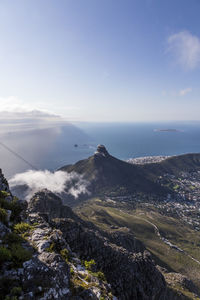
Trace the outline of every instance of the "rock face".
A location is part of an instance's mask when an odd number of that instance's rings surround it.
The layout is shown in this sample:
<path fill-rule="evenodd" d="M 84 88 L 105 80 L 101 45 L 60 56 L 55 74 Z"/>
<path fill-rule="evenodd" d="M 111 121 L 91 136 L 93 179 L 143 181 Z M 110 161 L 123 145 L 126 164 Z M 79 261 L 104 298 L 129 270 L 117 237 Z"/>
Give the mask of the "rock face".
<path fill-rule="evenodd" d="M 65 206 L 62 205 L 62 202 L 60 198 L 53 193 L 47 190 L 42 190 L 34 195 L 34 196 L 29 203 L 28 210 L 32 213 L 40 213 L 40 215 L 44 215 L 47 221 L 49 221 L 54 218 L 59 218 L 66 217 L 64 218 L 72 217 L 72 215 L 75 219 L 75 215 L 69 207 Z"/>
<path fill-rule="evenodd" d="M 98 144 L 97 149 L 95 153 L 95 156 L 100 156 L 98 155 L 106 157 L 110 155 L 109 154 L 105 146 L 103 145 L 99 145 Z"/>
<path fill-rule="evenodd" d="M 1 168 L 0 170 L 0 189 L 1 191 L 5 191 L 10 193 L 10 192 L 9 188 L 8 183 L 3 174 Z"/>
<path fill-rule="evenodd" d="M 36 211 L 46 219 L 52 227 L 61 231 L 64 239 L 68 244 L 72 251 L 76 253 L 81 259 L 88 260 L 94 259 L 96 263 L 96 268 L 104 273 L 107 280 L 111 285 L 113 293 L 120 299 L 164 299 L 166 287 L 164 278 L 155 266 L 148 251 L 138 252 L 145 249 L 140 243 L 138 246 L 132 235 L 133 241 L 130 241 L 130 234 L 127 238 L 121 233 L 115 233 L 109 240 L 109 235 L 101 231 L 91 224 L 82 220 L 73 213 L 69 207 L 63 206 L 57 197 L 53 197 L 48 191 L 44 191 L 34 196 L 29 205 L 29 213 Z M 47 207 L 45 203 L 49 203 Z M 133 251 L 135 247 L 135 253 Z"/>
<path fill-rule="evenodd" d="M 0 243 L 0 300 L 8 299 L 31 300 L 69 300 L 118 300 L 163 300 L 186 299 L 180 295 L 174 294 L 173 290 L 168 290 L 164 276 L 154 264 L 150 255 L 139 241 L 125 228 L 117 230 L 113 233 L 104 232 L 91 223 L 84 221 L 79 217 L 68 207 L 63 205 L 61 199 L 46 189 L 35 194 L 28 204 L 28 209 L 24 205 L 16 219 L 22 223 L 16 224 L 14 218 L 11 224 L 0 222 L 1 230 L 5 232 Z M 191 283 L 184 278 L 174 273 L 172 277 L 191 289 Z M 10 191 L 1 173 L 3 191 Z M 9 198 L 5 201 L 7 194 L 3 193 L 4 198 L 0 205 L 10 205 Z"/>

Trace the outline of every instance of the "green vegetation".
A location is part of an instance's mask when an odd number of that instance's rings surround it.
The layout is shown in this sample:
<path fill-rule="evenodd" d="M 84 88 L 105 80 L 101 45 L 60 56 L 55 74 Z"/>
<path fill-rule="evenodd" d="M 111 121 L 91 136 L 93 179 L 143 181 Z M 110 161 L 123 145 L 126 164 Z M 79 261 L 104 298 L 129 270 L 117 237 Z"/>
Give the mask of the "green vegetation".
<path fill-rule="evenodd" d="M 15 244 L 22 243 L 24 240 L 21 236 L 13 232 L 6 234 L 3 240 L 4 244 L 6 244 L 10 245 Z"/>
<path fill-rule="evenodd" d="M 102 281 L 106 281 L 106 278 L 104 273 L 100 271 L 99 270 L 96 274 L 98 279 Z"/>
<path fill-rule="evenodd" d="M 86 261 L 85 259 L 84 264 L 84 265 L 87 270 L 91 271 L 93 267 L 96 263 L 95 263 L 94 259 L 89 260 L 91 261 Z"/>
<path fill-rule="evenodd" d="M 5 198 L 11 195 L 10 194 L 10 193 L 7 192 L 2 190 L 1 192 L 0 190 L 0 196 L 1 198 Z"/>
<path fill-rule="evenodd" d="M 12 257 L 11 252 L 10 250 L 3 246 L 0 246 L 0 265 L 5 262 L 10 261 Z"/>
<path fill-rule="evenodd" d="M 69 256 L 70 258 L 69 253 L 69 251 L 65 248 L 61 250 L 60 253 L 64 260 L 68 263 L 69 261 Z"/>
<path fill-rule="evenodd" d="M 33 228 L 34 227 L 29 224 L 24 222 L 20 222 L 22 223 L 19 223 L 15 225 L 14 226 L 14 232 L 20 234 L 22 234 L 28 232 L 33 229 Z"/>
<path fill-rule="evenodd" d="M 172 188 L 176 191 L 178 190 L 180 186 L 177 184 Z"/>
<path fill-rule="evenodd" d="M 3 246 L 0 247 L 0 264 L 4 263 L 5 262 L 9 262 L 11 267 L 18 268 L 16 267 L 21 267 L 23 263 L 24 262 L 28 260 L 32 257 L 32 252 L 26 249 L 21 245 L 24 241 L 24 239 L 20 235 L 15 232 L 11 232 L 11 233 L 6 234 L 4 238 L 3 239 Z"/>
<path fill-rule="evenodd" d="M 74 274 L 75 273 L 73 268 L 71 266 L 70 269 L 70 273 L 72 277 Z"/>
<path fill-rule="evenodd" d="M 22 266 L 23 262 L 24 262 L 31 259 L 32 255 L 33 254 L 29 251 L 23 248 L 22 245 L 18 244 L 15 244 L 11 246 L 10 249 L 12 257 L 12 263 L 13 267 L 17 268 Z"/>
<path fill-rule="evenodd" d="M 28 260 L 32 257 L 32 253 L 29 251 L 23 248 L 22 245 L 17 243 L 15 244 L 12 243 L 11 245 L 8 245 L 8 247 L 2 246 L 0 246 L 0 265 L 4 263 L 5 262 L 10 262 L 12 267 L 17 268 L 17 267 L 21 267 L 23 263 L 24 262 Z"/>
<path fill-rule="evenodd" d="M 55 251 L 56 249 L 55 248 L 55 244 L 53 241 L 47 249 L 46 247 L 46 251 L 51 253 Z"/>
<path fill-rule="evenodd" d="M 93 198 L 76 209 L 76 213 L 77 211 L 83 219 L 91 221 L 101 229 L 110 231 L 112 226 L 119 228 L 118 230 L 124 231 L 128 227 L 135 237 L 144 244 L 146 248 L 150 251 L 156 264 L 166 268 L 170 271 L 179 272 L 191 279 L 196 285 L 200 287 L 199 280 L 200 282 L 200 265 L 194 261 L 182 252 L 178 252 L 177 250 L 170 247 L 162 241 L 156 233 L 154 227 L 151 223 L 155 224 L 159 228 L 160 234 L 171 242 L 171 243 L 176 245 L 196 259 L 200 261 L 200 232 L 194 230 L 176 217 L 170 217 L 159 213 L 158 209 L 154 206 L 142 207 L 141 206 L 133 210 L 129 209 L 126 210 L 126 206 L 118 208 L 112 206 L 112 203 L 108 204 L 102 200 Z M 114 233 L 116 229 L 112 229 Z"/>
<path fill-rule="evenodd" d="M 5 209 L 0 207 L 0 221 L 5 224 L 6 223 L 8 214 L 7 213 Z"/>
<path fill-rule="evenodd" d="M 0 208 L 6 210 L 11 210 L 11 215 L 10 220 L 13 222 L 19 221 L 19 217 L 22 210 L 22 209 L 18 201 L 18 199 L 17 197 L 13 197 L 13 200 L 11 201 L 6 200 L 5 198 L 8 196 L 10 196 L 10 194 L 4 191 L 0 191 Z"/>
<path fill-rule="evenodd" d="M 13 287 L 11 291 L 11 295 L 14 296 L 20 296 L 22 292 L 22 288 L 18 286 L 17 287 Z"/>

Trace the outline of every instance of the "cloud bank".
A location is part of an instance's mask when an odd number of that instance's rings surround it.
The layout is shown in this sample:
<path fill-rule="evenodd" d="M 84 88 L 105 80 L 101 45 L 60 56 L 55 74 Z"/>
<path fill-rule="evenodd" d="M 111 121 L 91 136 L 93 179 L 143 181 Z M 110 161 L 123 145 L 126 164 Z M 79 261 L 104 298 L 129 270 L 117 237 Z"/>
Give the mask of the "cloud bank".
<path fill-rule="evenodd" d="M 10 132 L 23 131 L 38 129 L 42 129 L 49 128 L 66 125 L 67 120 L 58 115 L 46 110 L 42 108 L 42 104 L 35 103 L 35 107 L 30 104 L 27 104 L 23 101 L 17 98 L 12 96 L 13 97 L 4 98 L 0 97 L 0 134 L 5 134 Z"/>
<path fill-rule="evenodd" d="M 200 63 L 200 38 L 197 36 L 193 35 L 188 31 L 182 31 L 180 32 L 172 35 L 168 37 L 167 44 L 168 42 L 168 52 L 170 52 L 174 57 L 176 62 L 180 65 L 185 69 L 187 69 L 191 70 L 196 68 L 199 67 Z"/>
<path fill-rule="evenodd" d="M 76 173 L 75 172 L 69 173 L 61 171 L 51 172 L 47 170 L 43 171 L 36 171 L 30 170 L 23 173 L 17 174 L 9 180 L 9 184 L 11 189 L 17 186 L 25 186 L 29 188 L 25 191 L 25 195 L 26 200 L 28 200 L 37 192 L 43 189 L 47 189 L 52 192 L 57 194 L 61 194 L 62 192 L 66 192 L 76 198 L 81 194 L 89 194 L 87 188 L 89 184 L 83 177 L 83 176 Z"/>

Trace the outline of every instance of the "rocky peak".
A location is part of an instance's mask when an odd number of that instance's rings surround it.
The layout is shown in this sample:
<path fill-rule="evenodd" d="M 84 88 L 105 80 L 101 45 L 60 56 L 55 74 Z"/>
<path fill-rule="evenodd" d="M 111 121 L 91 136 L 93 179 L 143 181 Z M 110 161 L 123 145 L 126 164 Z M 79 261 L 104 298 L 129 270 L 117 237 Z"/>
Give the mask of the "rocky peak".
<path fill-rule="evenodd" d="M 95 155 L 99 155 L 98 156 L 100 155 L 105 157 L 110 155 L 109 154 L 105 146 L 103 145 L 99 145 L 98 144 L 97 149 L 95 153 Z"/>
<path fill-rule="evenodd" d="M 44 216 L 45 217 L 46 216 L 47 221 L 49 221 L 54 218 L 60 218 L 64 217 L 67 218 L 74 217 L 74 213 L 72 212 L 71 208 L 62 204 L 62 201 L 58 196 L 46 189 L 45 189 L 36 193 L 30 200 L 28 205 L 28 209 L 29 213 L 38 213 Z"/>
<path fill-rule="evenodd" d="M 10 193 L 10 192 L 9 188 L 8 183 L 3 174 L 1 168 L 0 170 L 0 189 L 1 191 L 5 191 Z"/>

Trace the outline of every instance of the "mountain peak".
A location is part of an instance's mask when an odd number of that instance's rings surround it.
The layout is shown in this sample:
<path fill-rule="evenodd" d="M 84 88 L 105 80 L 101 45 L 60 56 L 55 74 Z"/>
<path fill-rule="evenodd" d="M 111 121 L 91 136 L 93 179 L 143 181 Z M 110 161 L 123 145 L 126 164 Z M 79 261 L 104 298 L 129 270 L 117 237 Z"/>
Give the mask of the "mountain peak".
<path fill-rule="evenodd" d="M 109 154 L 105 146 L 100 144 L 100 145 L 97 146 L 97 150 L 95 151 L 95 155 L 109 156 Z"/>

